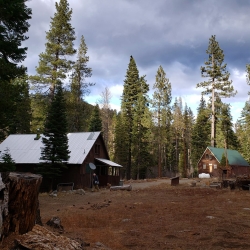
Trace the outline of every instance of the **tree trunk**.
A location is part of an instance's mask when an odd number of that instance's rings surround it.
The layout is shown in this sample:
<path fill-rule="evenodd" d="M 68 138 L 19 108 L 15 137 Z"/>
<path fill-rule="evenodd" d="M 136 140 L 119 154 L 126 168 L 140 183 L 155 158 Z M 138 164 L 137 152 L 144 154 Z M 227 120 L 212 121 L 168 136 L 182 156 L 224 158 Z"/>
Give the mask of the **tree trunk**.
<path fill-rule="evenodd" d="M 12 172 L 10 173 L 1 173 L 0 178 L 0 238 L 6 237 L 12 232 L 20 234 L 26 233 L 32 229 L 36 222 L 38 206 L 38 196 L 39 190 L 42 180 L 42 176 L 29 173 L 22 173 Z"/>

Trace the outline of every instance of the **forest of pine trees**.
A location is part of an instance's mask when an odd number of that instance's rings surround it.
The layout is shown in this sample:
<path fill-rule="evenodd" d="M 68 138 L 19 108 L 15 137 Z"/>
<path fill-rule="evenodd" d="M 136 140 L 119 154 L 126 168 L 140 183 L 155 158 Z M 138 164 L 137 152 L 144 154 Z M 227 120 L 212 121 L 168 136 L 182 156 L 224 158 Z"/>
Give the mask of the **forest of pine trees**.
<path fill-rule="evenodd" d="M 67 161 L 69 153 L 65 135 L 69 132 L 101 131 L 111 159 L 124 166 L 123 177 L 130 178 L 144 178 L 149 175 L 153 177 L 169 176 L 178 173 L 185 177 L 197 171 L 196 164 L 207 146 L 212 146 L 233 149 L 237 149 L 250 164 L 250 136 L 250 102 L 246 101 L 239 120 L 233 125 L 230 105 L 223 103 L 222 98 L 234 96 L 237 92 L 233 87 L 224 60 L 224 53 L 214 35 L 209 39 L 207 53 L 209 58 L 201 68 L 201 76 L 205 78 L 205 82 L 197 83 L 197 88 L 201 88 L 201 97 L 196 118 L 189 106 L 179 97 L 172 98 L 172 90 L 173 86 L 169 78 L 167 70 L 160 66 L 155 74 L 152 97 L 149 96 L 150 86 L 145 75 L 141 76 L 136 63 L 136 59 L 128 55 L 128 68 L 124 70 L 123 92 L 121 98 L 121 107 L 119 112 L 110 108 L 111 95 L 108 88 L 100 94 L 101 98 L 94 107 L 85 101 L 85 96 L 91 92 L 91 87 L 99 83 L 93 83 L 89 80 L 94 73 L 89 66 L 88 48 L 83 35 L 76 37 L 74 28 L 71 24 L 72 13 L 67 0 L 61 0 L 55 3 L 55 12 L 51 20 L 49 29 L 46 33 L 46 42 L 44 51 L 40 53 L 35 75 L 28 75 L 26 67 L 18 66 L 25 59 L 27 48 L 21 46 L 22 42 L 28 39 L 24 34 L 28 31 L 29 25 L 28 21 L 32 15 L 32 10 L 26 7 L 25 0 L 14 0 L 12 6 L 6 1 L 2 1 L 0 5 L 1 12 L 0 33 L 1 51 L 0 58 L 0 143 L 10 134 L 37 133 L 47 134 L 47 139 L 43 139 L 44 147 L 42 151 L 41 160 L 52 166 L 50 172 L 43 165 L 39 166 L 39 172 L 52 176 L 56 176 Z M 247 84 L 250 84 L 250 65 L 246 65 Z M 58 148 L 61 154 L 53 155 L 50 151 L 51 147 Z M 15 21 L 9 18 L 8 12 L 15 12 Z M 15 37 L 8 40 L 4 34 L 13 33 Z M 79 39 L 80 48 L 75 48 L 74 43 Z M 203 97 L 208 96 L 208 101 Z"/>

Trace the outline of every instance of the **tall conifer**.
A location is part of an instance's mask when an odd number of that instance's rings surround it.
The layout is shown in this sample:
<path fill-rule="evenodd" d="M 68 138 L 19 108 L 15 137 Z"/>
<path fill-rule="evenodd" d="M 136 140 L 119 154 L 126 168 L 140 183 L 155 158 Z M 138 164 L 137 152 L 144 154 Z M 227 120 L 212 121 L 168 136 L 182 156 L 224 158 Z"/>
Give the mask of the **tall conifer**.
<path fill-rule="evenodd" d="M 67 0 L 61 0 L 55 3 L 56 11 L 53 18 L 51 18 L 50 29 L 46 34 L 47 41 L 45 45 L 45 51 L 39 55 L 39 64 L 36 69 L 37 75 L 30 78 L 31 80 L 44 90 L 44 85 L 49 87 L 50 100 L 52 99 L 54 94 L 55 87 L 58 80 L 63 81 L 67 77 L 67 73 L 72 69 L 73 62 L 69 58 L 69 56 L 73 56 L 77 51 L 73 48 L 73 43 L 75 39 L 75 32 L 70 23 L 72 14 L 72 9 L 69 9 L 69 5 Z M 46 92 L 49 89 L 45 89 Z"/>
<path fill-rule="evenodd" d="M 138 101 L 139 95 L 140 94 L 144 95 L 148 92 L 149 88 L 149 87 L 144 78 L 145 77 L 139 77 L 139 72 L 137 68 L 137 66 L 133 57 L 131 56 L 127 71 L 126 77 L 124 81 L 124 87 L 122 96 L 122 100 L 121 109 L 124 117 L 126 121 L 127 119 L 126 126 L 126 132 L 128 135 L 128 148 L 127 150 L 128 158 L 126 166 L 126 171 L 127 179 L 131 179 L 131 169 L 132 157 L 133 123 L 136 105 Z"/>
<path fill-rule="evenodd" d="M 22 47 L 21 43 L 29 38 L 25 34 L 28 30 L 30 25 L 27 21 L 31 18 L 31 14 L 32 12 L 30 8 L 27 8 L 26 4 L 27 0 L 12 0 L 6 1 L 2 0 L 0 3 L 0 84 L 4 80 L 8 81 L 17 77 L 24 75 L 26 71 L 26 68 L 19 64 L 26 58 L 27 47 Z"/>
<path fill-rule="evenodd" d="M 211 133 L 210 116 L 210 112 L 207 107 L 206 102 L 204 99 L 203 94 L 201 97 L 200 103 L 197 109 L 197 117 L 193 127 L 192 134 L 191 153 L 192 167 L 193 165 L 195 171 L 197 171 L 197 163 L 205 149 L 209 144 L 210 140 Z"/>
<path fill-rule="evenodd" d="M 86 82 L 86 78 L 91 77 L 92 73 L 92 69 L 86 65 L 89 61 L 89 57 L 87 55 L 87 51 L 88 49 L 85 42 L 84 36 L 82 36 L 81 39 L 77 54 L 77 59 L 73 67 L 73 69 L 70 86 L 70 94 L 68 100 L 67 110 L 68 116 L 69 130 L 78 132 L 84 130 L 83 125 L 86 118 L 84 113 L 84 109 L 86 105 L 84 105 L 83 99 L 85 95 L 86 95 L 90 92 L 88 88 L 89 86 L 93 86 L 95 84 Z"/>
<path fill-rule="evenodd" d="M 154 117 L 156 120 L 156 125 L 157 127 L 155 132 L 155 138 L 158 143 L 158 176 L 161 177 L 162 173 L 162 166 L 167 153 L 166 150 L 170 147 L 165 147 L 165 143 L 169 142 L 170 138 L 169 137 L 169 125 L 171 122 L 171 111 L 170 104 L 172 99 L 171 92 L 171 84 L 168 78 L 166 78 L 166 74 L 162 66 L 159 66 L 156 76 L 156 80 L 153 89 L 155 90 L 153 94 L 152 105 L 153 110 L 154 108 Z M 163 149 L 166 151 L 163 153 Z"/>
<path fill-rule="evenodd" d="M 198 89 L 200 87 L 205 89 L 201 94 L 212 94 L 212 107 L 211 114 L 212 112 L 211 133 L 211 146 L 216 146 L 215 119 L 216 116 L 214 103 L 215 101 L 215 95 L 219 95 L 221 97 L 228 97 L 233 96 L 237 93 L 234 90 L 231 79 L 229 81 L 230 74 L 226 68 L 227 64 L 224 64 L 224 54 L 219 45 L 219 44 L 216 40 L 216 38 L 213 34 L 209 40 L 208 50 L 207 48 L 206 52 L 208 55 L 208 61 L 205 62 L 205 66 L 201 66 L 201 73 L 202 77 L 208 78 L 208 80 L 197 84 Z"/>
<path fill-rule="evenodd" d="M 89 127 L 89 131 L 92 132 L 98 131 L 102 131 L 102 121 L 101 119 L 99 106 L 98 104 L 94 107 L 91 117 Z"/>
<path fill-rule="evenodd" d="M 66 164 L 69 158 L 70 151 L 68 149 L 67 125 L 66 112 L 66 105 L 63 93 L 62 84 L 59 82 L 57 82 L 56 87 L 55 94 L 49 107 L 48 113 L 46 121 L 42 140 L 44 145 L 41 152 L 41 163 L 37 170 L 40 173 L 46 177 L 51 179 L 53 184 L 53 179 L 61 175 L 62 169 L 66 167 Z"/>

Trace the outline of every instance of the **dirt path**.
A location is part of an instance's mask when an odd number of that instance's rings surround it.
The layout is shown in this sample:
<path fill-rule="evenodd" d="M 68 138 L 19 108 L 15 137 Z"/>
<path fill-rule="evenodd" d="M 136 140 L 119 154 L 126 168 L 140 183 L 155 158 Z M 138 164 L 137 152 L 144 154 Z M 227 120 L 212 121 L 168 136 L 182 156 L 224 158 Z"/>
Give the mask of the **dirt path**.
<path fill-rule="evenodd" d="M 132 190 L 135 190 L 148 188 L 159 185 L 166 184 L 167 186 L 171 185 L 171 179 L 167 178 L 163 178 L 159 179 L 152 179 L 146 180 L 148 179 L 142 180 L 138 180 L 140 181 L 134 180 L 126 181 L 125 180 L 124 185 L 130 185 L 132 186 Z M 203 182 L 203 180 L 198 180 L 198 181 L 194 179 L 181 178 L 179 181 L 179 185 L 188 185 L 192 182 Z"/>

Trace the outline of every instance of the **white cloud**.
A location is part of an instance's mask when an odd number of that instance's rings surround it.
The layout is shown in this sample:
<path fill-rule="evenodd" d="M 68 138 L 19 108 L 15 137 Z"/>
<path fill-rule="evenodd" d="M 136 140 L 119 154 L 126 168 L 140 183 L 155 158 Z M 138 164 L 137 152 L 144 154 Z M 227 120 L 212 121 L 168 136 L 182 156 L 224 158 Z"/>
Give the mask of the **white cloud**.
<path fill-rule="evenodd" d="M 201 0 L 197 1 L 175 0 L 156 0 L 139 0 L 135 1 L 121 0 L 111 0 L 107 1 L 99 0 L 69 0 L 69 6 L 73 9 L 72 24 L 75 28 L 77 39 L 74 46 L 78 47 L 81 35 L 84 35 L 86 43 L 88 47 L 89 65 L 93 70 L 93 75 L 88 81 L 97 83 L 90 88 L 91 92 L 86 99 L 94 105 L 99 98 L 102 91 L 108 86 L 113 96 L 112 104 L 118 107 L 129 60 L 130 54 L 135 58 L 140 75 L 145 75 L 152 94 L 157 68 L 162 65 L 172 85 L 172 97 L 182 96 L 195 113 L 200 99 L 201 89 L 196 89 L 196 84 L 205 79 L 201 79 L 200 68 L 208 57 L 206 53 L 210 36 L 215 35 L 225 55 L 225 62 L 231 74 L 234 86 L 238 91 L 237 96 L 228 100 L 232 106 L 241 107 L 248 98 L 247 93 L 250 89 L 245 80 L 245 66 L 250 60 L 249 48 L 250 40 L 250 26 L 246 25 L 250 20 L 250 1 L 222 0 Z M 38 55 L 45 50 L 45 31 L 49 30 L 51 18 L 55 11 L 55 0 L 36 0 L 27 2 L 28 6 L 32 8 L 33 12 L 30 29 L 28 34 L 29 38 L 24 45 L 29 47 L 27 58 L 24 63 L 28 68 L 29 74 L 35 74 L 35 68 L 38 64 Z M 234 117 L 240 110 L 233 109 Z"/>

